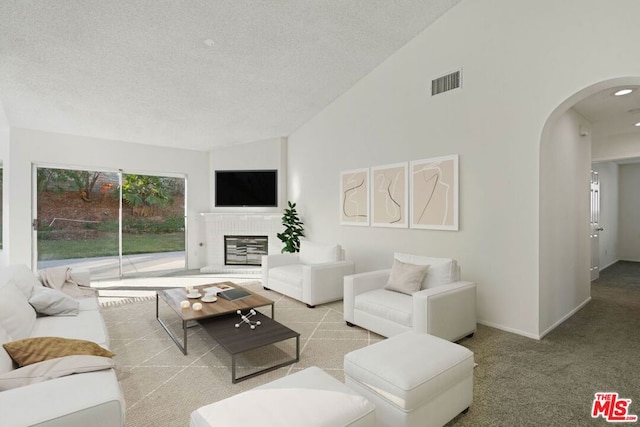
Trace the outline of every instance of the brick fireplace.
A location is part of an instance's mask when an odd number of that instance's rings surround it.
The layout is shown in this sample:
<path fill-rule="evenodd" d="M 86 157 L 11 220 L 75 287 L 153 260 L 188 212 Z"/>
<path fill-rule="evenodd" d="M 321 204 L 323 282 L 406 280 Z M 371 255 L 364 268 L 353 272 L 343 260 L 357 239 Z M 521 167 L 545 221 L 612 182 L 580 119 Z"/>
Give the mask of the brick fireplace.
<path fill-rule="evenodd" d="M 249 214 L 233 213 L 201 213 L 205 224 L 205 242 L 207 266 L 202 268 L 202 272 L 216 273 L 242 271 L 248 268 L 259 269 L 260 265 L 256 263 L 264 251 L 268 254 L 280 253 L 282 245 L 276 234 L 282 231 L 281 214 L 265 214 L 253 213 Z M 228 243 L 225 241 L 225 237 L 250 239 L 249 246 L 241 240 L 232 240 L 232 258 L 235 262 L 227 263 L 225 254 L 229 249 Z M 249 253 L 249 262 L 243 263 L 243 252 Z M 256 236 L 265 240 L 260 242 L 260 247 L 253 241 Z M 238 241 L 240 245 L 238 251 Z"/>

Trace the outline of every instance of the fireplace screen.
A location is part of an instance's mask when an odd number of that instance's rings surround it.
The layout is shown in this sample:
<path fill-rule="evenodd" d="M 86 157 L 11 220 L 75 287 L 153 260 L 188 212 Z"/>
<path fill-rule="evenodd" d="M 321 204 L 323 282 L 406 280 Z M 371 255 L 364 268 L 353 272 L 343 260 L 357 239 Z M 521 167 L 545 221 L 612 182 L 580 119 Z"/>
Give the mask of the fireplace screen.
<path fill-rule="evenodd" d="M 261 255 L 268 255 L 268 236 L 224 236 L 225 254 L 225 265 L 250 265 L 261 266 Z"/>

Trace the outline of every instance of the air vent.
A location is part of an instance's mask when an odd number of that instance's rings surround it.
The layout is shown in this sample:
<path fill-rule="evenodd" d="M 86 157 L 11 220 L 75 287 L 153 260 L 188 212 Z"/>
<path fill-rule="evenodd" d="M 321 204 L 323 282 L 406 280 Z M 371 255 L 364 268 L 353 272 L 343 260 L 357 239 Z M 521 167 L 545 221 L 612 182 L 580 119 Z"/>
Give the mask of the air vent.
<path fill-rule="evenodd" d="M 432 86 L 431 90 L 432 96 L 461 87 L 461 72 L 459 69 L 458 71 L 451 73 L 433 80 L 432 81 Z"/>

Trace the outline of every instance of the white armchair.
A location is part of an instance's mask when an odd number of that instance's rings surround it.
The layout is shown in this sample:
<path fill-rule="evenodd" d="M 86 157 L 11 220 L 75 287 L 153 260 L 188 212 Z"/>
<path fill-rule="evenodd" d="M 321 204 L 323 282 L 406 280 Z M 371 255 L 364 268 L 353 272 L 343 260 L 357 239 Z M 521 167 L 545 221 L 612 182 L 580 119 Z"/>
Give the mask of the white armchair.
<path fill-rule="evenodd" d="M 262 281 L 263 287 L 280 293 L 305 303 L 312 309 L 316 305 L 343 299 L 343 282 L 344 276 L 355 273 L 354 261 L 344 260 L 344 252 L 340 245 L 334 244 L 323 244 L 302 240 L 300 247 L 300 253 L 275 254 L 262 256 Z"/>
<path fill-rule="evenodd" d="M 403 263 L 415 266 L 428 266 L 426 273 L 415 292 L 407 293 L 386 289 L 392 269 L 380 270 L 352 275 L 344 277 L 344 318 L 349 326 L 357 325 L 381 335 L 388 337 L 410 330 L 433 335 L 452 341 L 456 341 L 464 337 L 473 335 L 476 329 L 476 283 L 460 280 L 460 269 L 455 259 L 426 257 L 396 253 L 394 267 Z"/>

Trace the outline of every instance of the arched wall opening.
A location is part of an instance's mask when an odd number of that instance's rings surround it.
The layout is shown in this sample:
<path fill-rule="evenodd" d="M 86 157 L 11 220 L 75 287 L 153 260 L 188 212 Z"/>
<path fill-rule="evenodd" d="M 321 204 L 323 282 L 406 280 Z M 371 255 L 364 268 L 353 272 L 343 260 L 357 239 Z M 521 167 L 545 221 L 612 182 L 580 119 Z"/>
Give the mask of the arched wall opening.
<path fill-rule="evenodd" d="M 584 88 L 568 98 L 554 110 L 546 121 L 541 135 L 539 166 L 539 210 L 539 327 L 541 338 L 571 316 L 590 301 L 590 219 L 589 186 L 592 157 L 591 148 L 591 123 L 573 109 L 576 103 L 601 91 L 619 87 L 640 85 L 640 77 L 620 77 L 599 82 Z"/>

